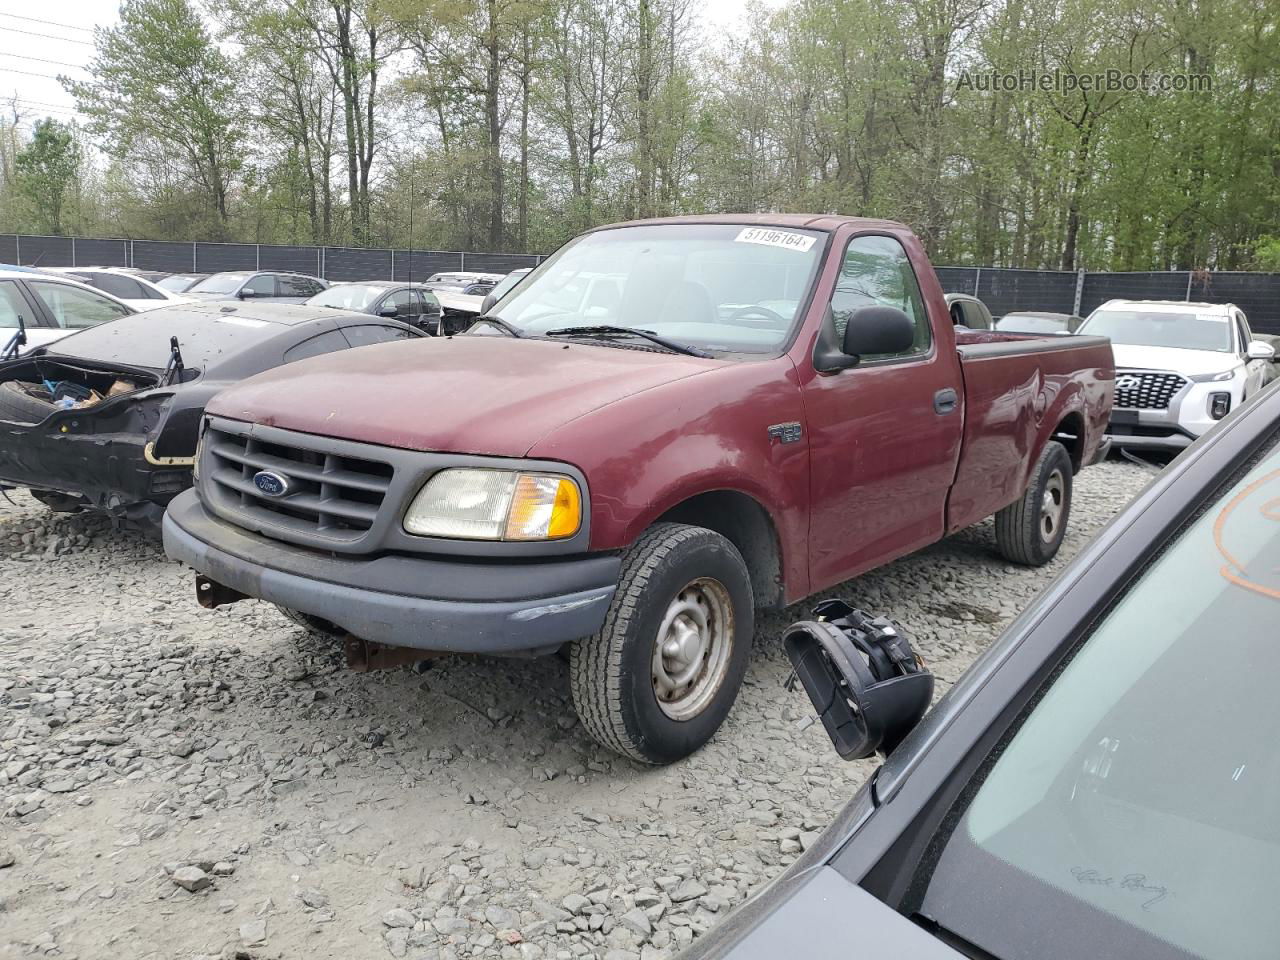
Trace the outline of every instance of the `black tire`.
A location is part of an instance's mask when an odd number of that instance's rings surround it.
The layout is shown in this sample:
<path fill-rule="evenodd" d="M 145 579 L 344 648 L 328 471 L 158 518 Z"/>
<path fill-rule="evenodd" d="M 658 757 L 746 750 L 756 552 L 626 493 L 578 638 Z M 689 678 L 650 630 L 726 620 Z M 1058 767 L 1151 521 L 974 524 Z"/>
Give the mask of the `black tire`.
<path fill-rule="evenodd" d="M 31 395 L 27 388 L 41 389 L 32 385 L 28 385 L 18 381 L 6 381 L 0 384 L 0 420 L 17 423 L 33 425 L 40 423 L 55 411 L 53 403 Z"/>
<path fill-rule="evenodd" d="M 1035 471 L 1024 495 L 998 512 L 995 517 L 995 529 L 999 552 L 1009 561 L 1027 566 L 1041 566 L 1051 561 L 1060 548 L 1069 520 L 1072 492 L 1073 464 L 1067 450 L 1057 441 L 1049 441 L 1042 452 Z"/>
<path fill-rule="evenodd" d="M 633 759 L 650 764 L 670 763 L 694 752 L 715 734 L 735 701 L 748 662 L 754 629 L 754 602 L 749 574 L 740 552 L 726 538 L 706 528 L 664 522 L 649 529 L 625 554 L 618 588 L 599 633 L 573 643 L 570 660 L 570 678 L 574 702 L 584 728 L 600 744 Z M 671 681 L 668 665 L 685 664 L 693 677 L 683 694 L 678 687 L 659 693 L 661 683 Z M 658 653 L 659 631 L 669 619 L 668 644 L 675 643 L 683 660 Z M 685 630 L 684 636 L 699 635 L 699 622 L 703 639 L 692 643 L 704 653 L 690 657 L 689 648 L 673 638 L 672 631 Z"/>
<path fill-rule="evenodd" d="M 346 631 L 325 619 L 276 604 L 276 609 L 289 620 L 310 632 L 329 637 L 341 637 L 346 635 Z"/>

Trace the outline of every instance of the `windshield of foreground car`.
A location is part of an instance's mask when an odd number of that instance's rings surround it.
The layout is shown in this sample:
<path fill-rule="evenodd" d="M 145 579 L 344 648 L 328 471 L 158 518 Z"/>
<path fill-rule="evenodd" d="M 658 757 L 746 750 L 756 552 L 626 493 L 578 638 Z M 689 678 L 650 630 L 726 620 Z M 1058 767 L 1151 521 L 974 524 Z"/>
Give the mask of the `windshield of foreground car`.
<path fill-rule="evenodd" d="M 304 302 L 309 306 L 319 306 L 364 311 L 375 301 L 387 291 L 387 287 L 355 283 L 336 284 Z"/>
<path fill-rule="evenodd" d="M 1180 348 L 1221 352 L 1231 352 L 1232 346 L 1231 326 L 1226 315 L 1213 313 L 1137 311 L 1116 309 L 1095 311 L 1077 332 L 1083 335 L 1096 335 L 1108 337 L 1116 344 Z"/>
<path fill-rule="evenodd" d="M 938 861 L 919 912 L 1002 960 L 1077 960 L 1085 956 L 1243 958 L 1275 957 L 1280 939 L 1280 913 L 1273 904 L 1280 879 L 1280 755 L 1275 742 L 1280 722 L 1280 449 L 1275 447 L 1215 502 L 1153 563 L 1095 630 L 1013 737 L 975 794 Z"/>
<path fill-rule="evenodd" d="M 785 343 L 814 276 L 826 237 L 817 231 L 740 225 L 698 224 L 663 224 L 607 229 L 585 235 L 558 251 L 504 299 L 494 313 L 531 337 L 574 326 L 618 326 L 640 328 L 681 343 L 719 352 L 774 353 Z"/>
<path fill-rule="evenodd" d="M 188 292 L 195 293 L 225 294 L 234 293 L 245 281 L 248 275 L 241 273 L 219 273 L 211 276 L 194 285 Z"/>

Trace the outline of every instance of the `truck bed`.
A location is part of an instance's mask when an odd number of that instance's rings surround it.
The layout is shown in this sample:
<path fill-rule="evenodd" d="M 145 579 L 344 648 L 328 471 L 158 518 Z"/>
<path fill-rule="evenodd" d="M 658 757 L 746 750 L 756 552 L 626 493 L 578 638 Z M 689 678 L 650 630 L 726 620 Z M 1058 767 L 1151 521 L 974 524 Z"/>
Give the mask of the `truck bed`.
<path fill-rule="evenodd" d="M 1091 462 L 1106 431 L 1115 371 L 1110 342 L 1104 337 L 1036 335 L 957 330 L 956 343 L 965 388 L 964 431 L 956 477 L 948 504 L 947 527 L 950 533 L 981 520 L 1017 499 L 1025 489 L 1035 465 L 1031 460 L 1047 439 L 1055 438 L 1067 447 L 1077 470 Z"/>

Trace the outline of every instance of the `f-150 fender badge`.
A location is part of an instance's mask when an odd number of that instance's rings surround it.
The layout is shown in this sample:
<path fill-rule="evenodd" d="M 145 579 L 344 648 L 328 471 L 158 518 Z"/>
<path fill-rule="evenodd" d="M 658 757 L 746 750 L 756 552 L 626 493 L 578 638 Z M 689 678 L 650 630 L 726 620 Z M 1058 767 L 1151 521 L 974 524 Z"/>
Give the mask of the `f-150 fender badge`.
<path fill-rule="evenodd" d="M 792 443 L 800 441 L 803 435 L 803 428 L 801 424 L 795 421 L 770 425 L 767 429 L 768 435 L 784 444 Z"/>

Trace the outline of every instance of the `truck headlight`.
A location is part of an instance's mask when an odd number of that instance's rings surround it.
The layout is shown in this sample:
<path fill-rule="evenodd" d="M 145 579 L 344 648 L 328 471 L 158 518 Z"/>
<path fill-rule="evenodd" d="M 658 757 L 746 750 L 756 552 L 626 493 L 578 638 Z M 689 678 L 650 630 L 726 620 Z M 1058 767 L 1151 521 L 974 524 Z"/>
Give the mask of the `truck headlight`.
<path fill-rule="evenodd" d="M 459 539 L 526 541 L 563 539 L 577 533 L 581 525 L 581 492 L 573 478 L 558 474 L 507 471 L 491 469 L 451 468 L 436 473 L 415 497 L 404 517 L 403 527 L 410 534 Z"/>

